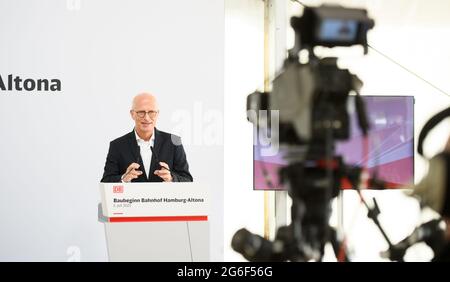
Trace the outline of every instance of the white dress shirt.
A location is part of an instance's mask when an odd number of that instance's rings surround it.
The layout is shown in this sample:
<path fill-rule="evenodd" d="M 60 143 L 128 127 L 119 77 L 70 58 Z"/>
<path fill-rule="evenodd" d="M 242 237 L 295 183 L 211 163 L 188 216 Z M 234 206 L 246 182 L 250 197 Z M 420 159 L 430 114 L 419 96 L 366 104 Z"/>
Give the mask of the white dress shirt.
<path fill-rule="evenodd" d="M 152 156 L 152 152 L 150 147 L 153 147 L 154 145 L 155 136 L 154 131 L 149 141 L 146 141 L 140 138 L 136 132 L 134 130 L 137 142 L 137 143 L 140 148 L 140 153 L 142 161 L 144 166 L 145 172 L 146 172 L 148 177 L 150 176 L 150 168 Z"/>

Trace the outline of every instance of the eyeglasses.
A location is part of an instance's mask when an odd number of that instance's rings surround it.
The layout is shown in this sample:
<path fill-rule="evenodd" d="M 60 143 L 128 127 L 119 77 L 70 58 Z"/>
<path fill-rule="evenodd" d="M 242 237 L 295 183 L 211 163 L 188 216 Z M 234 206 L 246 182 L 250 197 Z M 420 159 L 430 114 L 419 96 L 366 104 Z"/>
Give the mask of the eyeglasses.
<path fill-rule="evenodd" d="M 155 118 L 156 116 L 159 112 L 160 111 L 134 111 L 137 115 L 138 117 L 143 118 L 148 114 L 150 118 Z"/>

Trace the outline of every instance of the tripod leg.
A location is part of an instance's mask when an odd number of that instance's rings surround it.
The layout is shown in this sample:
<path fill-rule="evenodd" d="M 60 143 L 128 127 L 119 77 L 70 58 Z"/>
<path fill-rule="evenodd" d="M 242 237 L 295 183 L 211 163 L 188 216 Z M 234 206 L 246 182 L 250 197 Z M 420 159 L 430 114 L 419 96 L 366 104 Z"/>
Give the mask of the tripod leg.
<path fill-rule="evenodd" d="M 338 240 L 337 235 L 336 229 L 330 226 L 329 228 L 330 244 L 331 242 L 336 257 L 339 262 L 348 262 L 350 261 L 347 255 L 347 251 L 345 247 L 344 242 Z"/>

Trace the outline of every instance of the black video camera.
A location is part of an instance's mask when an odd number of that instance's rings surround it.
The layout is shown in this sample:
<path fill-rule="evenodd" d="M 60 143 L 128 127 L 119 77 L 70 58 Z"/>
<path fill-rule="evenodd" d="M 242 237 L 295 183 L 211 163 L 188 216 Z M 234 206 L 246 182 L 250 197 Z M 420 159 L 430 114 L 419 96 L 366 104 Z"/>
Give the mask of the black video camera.
<path fill-rule="evenodd" d="M 316 46 L 332 47 L 341 46 L 363 45 L 364 53 L 367 53 L 367 33 L 374 25 L 374 21 L 368 17 L 366 9 L 349 9 L 338 6 L 333 6 L 327 5 L 314 8 L 310 7 L 305 7 L 302 17 L 291 17 L 291 25 L 298 36 L 296 43 L 300 43 L 300 48 L 312 48 Z"/>
<path fill-rule="evenodd" d="M 320 59 L 315 56 L 313 48 L 317 46 L 333 47 L 338 46 L 362 45 L 367 51 L 367 31 L 374 26 L 374 21 L 367 17 L 367 11 L 360 9 L 348 9 L 337 6 L 323 6 L 315 8 L 306 7 L 302 17 L 292 17 L 291 24 L 295 31 L 296 41 L 294 48 L 289 51 L 289 56 L 280 75 L 274 79 L 272 93 L 255 92 L 247 97 L 247 107 L 248 119 L 260 128 L 268 125 L 261 124 L 254 114 L 262 110 L 271 111 L 278 111 L 280 124 L 278 140 L 283 144 L 312 144 L 318 142 L 323 143 L 327 133 L 331 131 L 334 139 L 344 140 L 348 138 L 350 133 L 349 124 L 349 116 L 347 112 L 347 97 L 352 90 L 357 94 L 363 84 L 357 76 L 351 74 L 348 70 L 337 68 L 337 58 L 326 58 Z M 308 50 L 310 58 L 308 63 L 303 64 L 298 61 L 298 52 L 304 49 Z M 366 131 L 368 126 L 366 120 L 360 120 Z M 357 109 L 361 107 L 362 101 L 355 99 L 358 104 Z M 366 118 L 359 114 L 359 119 Z"/>
<path fill-rule="evenodd" d="M 337 67 L 337 58 L 316 58 L 313 47 L 320 46 L 328 47 L 360 45 L 367 51 L 367 31 L 375 25 L 367 15 L 366 9 L 348 9 L 337 6 L 323 6 L 315 8 L 306 7 L 302 16 L 291 18 L 291 25 L 295 31 L 295 46 L 289 52 L 282 71 L 274 80 L 272 93 L 254 92 L 247 97 L 247 117 L 259 131 L 274 128 L 279 130 L 271 130 L 274 140 L 279 140 L 280 146 L 286 146 L 286 158 L 288 165 L 279 171 L 282 185 L 286 187 L 293 202 L 291 209 L 292 224 L 279 228 L 275 241 L 270 241 L 242 229 L 236 233 L 233 239 L 232 247 L 250 261 L 279 260 L 304 261 L 322 259 L 325 243 L 331 242 L 337 251 L 339 245 L 335 239 L 335 233 L 328 223 L 331 211 L 331 200 L 338 194 L 340 177 L 348 176 L 355 184 L 359 177 L 357 168 L 347 168 L 339 156 L 334 156 L 335 140 L 347 140 L 350 136 L 349 115 L 347 109 L 348 96 L 352 92 L 356 93 L 355 102 L 359 125 L 364 135 L 368 132 L 369 127 L 363 102 L 359 95 L 362 82 L 347 70 Z M 278 124 L 272 124 L 261 118 L 264 112 L 278 115 Z M 309 62 L 300 64 L 298 54 L 302 50 L 308 50 Z"/>

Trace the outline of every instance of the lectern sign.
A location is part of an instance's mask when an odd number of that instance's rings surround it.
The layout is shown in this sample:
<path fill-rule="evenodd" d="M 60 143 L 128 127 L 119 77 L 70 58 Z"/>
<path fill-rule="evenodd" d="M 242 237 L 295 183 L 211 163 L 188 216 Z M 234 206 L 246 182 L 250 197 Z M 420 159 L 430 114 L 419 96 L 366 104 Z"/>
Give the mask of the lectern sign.
<path fill-rule="evenodd" d="M 129 183 L 125 184 L 115 183 L 100 183 L 100 191 L 103 205 L 102 206 L 104 216 L 108 217 L 110 222 L 149 221 L 188 221 L 207 220 L 208 210 L 208 201 L 206 189 L 202 186 L 195 183 Z"/>

